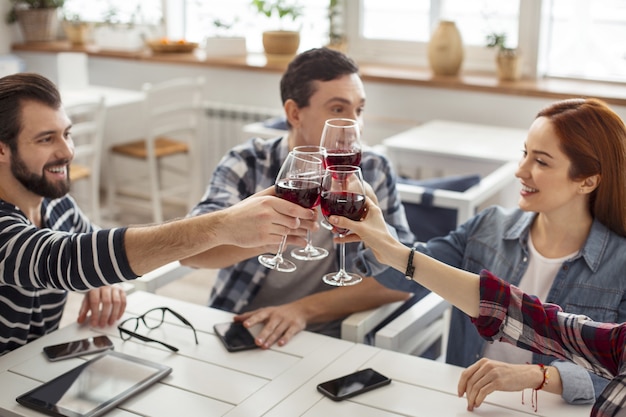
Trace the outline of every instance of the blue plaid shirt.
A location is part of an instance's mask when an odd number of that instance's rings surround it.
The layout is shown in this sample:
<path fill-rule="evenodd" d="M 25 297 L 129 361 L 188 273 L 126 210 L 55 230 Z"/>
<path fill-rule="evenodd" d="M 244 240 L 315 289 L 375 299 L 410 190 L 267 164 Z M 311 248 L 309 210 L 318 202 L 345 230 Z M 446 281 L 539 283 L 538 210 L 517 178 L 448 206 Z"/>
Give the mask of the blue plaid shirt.
<path fill-rule="evenodd" d="M 250 196 L 273 185 L 279 170 L 288 153 L 287 139 L 280 138 L 269 140 L 255 138 L 234 148 L 221 160 L 213 175 L 211 182 L 201 202 L 191 211 L 190 215 L 212 212 L 229 207 Z M 254 298 L 270 270 L 260 265 L 255 257 L 220 270 L 211 294 L 209 305 L 215 308 L 238 313 Z M 395 187 L 396 177 L 387 159 L 381 155 L 364 149 L 361 165 L 364 180 L 372 186 L 379 201 L 379 205 L 390 228 L 395 230 L 400 241 L 409 245 L 415 240 L 409 228 L 404 211 Z M 369 249 L 364 249 L 361 244 L 346 244 L 346 268 L 357 267 L 362 270 L 363 265 L 358 265 L 357 254 L 361 254 L 373 275 L 389 270 L 388 266 L 379 264 Z"/>

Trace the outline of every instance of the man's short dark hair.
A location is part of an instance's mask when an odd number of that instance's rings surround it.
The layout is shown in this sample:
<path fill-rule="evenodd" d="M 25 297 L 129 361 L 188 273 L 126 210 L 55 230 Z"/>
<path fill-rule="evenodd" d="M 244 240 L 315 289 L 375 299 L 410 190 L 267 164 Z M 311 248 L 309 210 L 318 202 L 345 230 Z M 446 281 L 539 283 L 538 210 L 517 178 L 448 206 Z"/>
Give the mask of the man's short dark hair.
<path fill-rule="evenodd" d="M 306 51 L 296 56 L 288 66 L 286 71 L 283 75 L 280 83 L 281 97 L 283 105 L 289 99 L 294 100 L 298 107 L 305 107 L 309 105 L 310 97 L 315 93 L 315 88 L 314 81 L 330 81 L 345 75 L 349 75 L 358 73 L 358 68 L 357 64 L 343 53 L 327 48 L 318 48 Z"/>
<path fill-rule="evenodd" d="M 55 85 L 48 79 L 38 74 L 32 73 L 17 73 L 0 78 L 0 141 L 8 145 L 12 151 L 16 151 L 17 147 L 17 139 L 22 128 L 21 117 L 21 111 L 23 102 L 29 100 L 40 102 L 54 109 L 61 108 L 61 100 L 59 92 Z"/>

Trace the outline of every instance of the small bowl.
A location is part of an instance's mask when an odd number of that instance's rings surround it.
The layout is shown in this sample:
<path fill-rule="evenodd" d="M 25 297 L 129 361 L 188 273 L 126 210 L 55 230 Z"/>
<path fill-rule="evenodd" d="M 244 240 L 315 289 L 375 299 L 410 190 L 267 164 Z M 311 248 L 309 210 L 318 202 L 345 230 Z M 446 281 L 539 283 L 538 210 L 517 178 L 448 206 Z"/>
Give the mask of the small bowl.
<path fill-rule="evenodd" d="M 182 40 L 177 40 L 160 39 L 156 40 L 150 40 L 146 42 L 147 46 L 155 53 L 189 53 L 198 47 L 198 43 L 194 42 L 189 42 Z"/>

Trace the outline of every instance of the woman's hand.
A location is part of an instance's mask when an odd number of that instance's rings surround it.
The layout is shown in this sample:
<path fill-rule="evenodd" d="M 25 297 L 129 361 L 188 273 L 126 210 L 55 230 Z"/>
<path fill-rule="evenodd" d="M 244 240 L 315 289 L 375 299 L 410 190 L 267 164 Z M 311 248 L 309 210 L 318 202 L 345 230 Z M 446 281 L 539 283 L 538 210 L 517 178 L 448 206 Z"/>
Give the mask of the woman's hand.
<path fill-rule="evenodd" d="M 383 256 L 390 246 L 403 246 L 389 232 L 381 210 L 370 197 L 368 192 L 366 199 L 366 209 L 365 216 L 359 221 L 353 221 L 345 217 L 337 216 L 332 216 L 328 219 L 331 224 L 341 228 L 349 229 L 351 233 L 342 238 L 334 238 L 338 242 L 353 242 L 362 241 L 371 249 L 378 260 L 384 263 Z"/>
<path fill-rule="evenodd" d="M 467 409 L 471 411 L 482 404 L 488 395 L 495 391 L 520 391 L 529 388 L 536 388 L 543 383 L 543 372 L 539 366 L 531 364 L 525 365 L 521 365 L 511 364 L 483 358 L 478 361 L 466 369 L 461 375 L 458 385 L 458 395 L 462 396 L 465 392 L 467 400 Z"/>

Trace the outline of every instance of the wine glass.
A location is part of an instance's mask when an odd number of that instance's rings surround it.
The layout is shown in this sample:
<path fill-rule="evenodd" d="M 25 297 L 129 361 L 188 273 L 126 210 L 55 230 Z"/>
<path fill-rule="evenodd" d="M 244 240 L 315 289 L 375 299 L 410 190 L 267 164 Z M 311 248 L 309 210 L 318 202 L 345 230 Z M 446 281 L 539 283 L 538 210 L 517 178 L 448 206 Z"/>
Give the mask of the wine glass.
<path fill-rule="evenodd" d="M 275 182 L 275 188 L 277 196 L 306 208 L 312 208 L 318 204 L 321 190 L 322 160 L 314 155 L 302 154 L 297 154 L 290 152 L 280 169 Z M 296 269 L 296 265 L 282 256 L 287 237 L 287 235 L 284 235 L 278 249 L 276 255 L 268 254 L 261 255 L 257 258 L 261 264 L 269 268 L 283 272 L 292 272 Z"/>
<path fill-rule="evenodd" d="M 344 165 L 359 166 L 361 161 L 361 154 L 360 127 L 358 122 L 353 119 L 341 118 L 327 119 L 321 136 L 320 146 L 325 149 L 324 168 L 335 165 Z M 332 226 L 324 219 L 320 224 L 328 230 L 332 230 Z"/>
<path fill-rule="evenodd" d="M 360 220 L 365 212 L 365 189 L 361 169 L 355 166 L 340 165 L 327 167 L 322 181 L 321 202 L 321 210 L 326 219 L 332 215 L 343 216 L 353 220 Z M 324 275 L 322 280 L 329 285 L 342 286 L 353 285 L 358 283 L 363 279 L 359 274 L 349 273 L 345 270 L 345 243 L 340 243 L 340 267 L 338 272 Z M 337 233 L 342 237 L 349 233 L 348 229 L 333 227 L 333 231 Z"/>
<path fill-rule="evenodd" d="M 306 261 L 318 260 L 327 257 L 329 253 L 326 249 L 313 246 L 311 239 L 311 232 L 307 229 L 307 245 L 303 248 L 296 248 L 291 251 L 291 256 L 296 259 Z M 300 154 L 313 155 L 323 161 L 324 155 L 324 148 L 317 146 L 297 146 L 291 152 L 297 155 Z M 319 176 L 320 184 L 323 173 L 320 169 Z"/>

